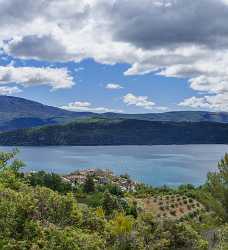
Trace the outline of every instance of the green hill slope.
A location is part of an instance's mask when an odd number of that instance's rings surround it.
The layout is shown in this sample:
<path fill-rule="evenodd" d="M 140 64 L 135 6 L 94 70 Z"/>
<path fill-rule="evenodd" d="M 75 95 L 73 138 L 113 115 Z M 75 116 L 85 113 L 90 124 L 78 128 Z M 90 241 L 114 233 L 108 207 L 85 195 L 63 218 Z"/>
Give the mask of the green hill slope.
<path fill-rule="evenodd" d="M 202 122 L 198 123 L 180 122 L 182 123 L 168 122 L 156 122 L 128 119 L 89 119 L 71 123 L 64 125 L 47 126 L 39 128 L 27 129 L 19 130 L 0 134 L 0 145 L 132 145 L 181 144 L 223 144 L 228 143 L 228 124 Z"/>

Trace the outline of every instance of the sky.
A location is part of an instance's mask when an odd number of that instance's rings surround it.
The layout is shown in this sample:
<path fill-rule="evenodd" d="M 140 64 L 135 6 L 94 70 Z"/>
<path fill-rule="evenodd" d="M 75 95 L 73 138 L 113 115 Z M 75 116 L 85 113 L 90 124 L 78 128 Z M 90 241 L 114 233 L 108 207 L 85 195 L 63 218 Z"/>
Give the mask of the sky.
<path fill-rule="evenodd" d="M 180 110 L 195 110 L 228 111 L 228 0 L 101 0 L 0 0 L 0 95 L 11 95 L 29 99 L 70 110 L 77 111 L 141 113 L 162 112 Z"/>

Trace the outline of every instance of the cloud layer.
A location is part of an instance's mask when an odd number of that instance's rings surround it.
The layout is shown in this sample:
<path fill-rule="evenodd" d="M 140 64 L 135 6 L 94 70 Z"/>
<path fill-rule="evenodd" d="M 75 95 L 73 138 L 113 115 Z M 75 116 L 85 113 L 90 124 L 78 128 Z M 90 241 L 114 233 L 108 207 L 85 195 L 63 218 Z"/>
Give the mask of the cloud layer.
<path fill-rule="evenodd" d="M 27 0 L 25 5 L 24 0 L 10 0 L 6 1 L 0 0 L 0 47 L 8 54 L 16 58 L 55 61 L 80 61 L 87 58 L 92 58 L 98 62 L 107 64 L 126 63 L 131 65 L 124 75 L 153 73 L 168 77 L 187 78 L 189 85 L 193 90 L 203 92 L 201 97 L 197 95 L 181 102 L 180 106 L 191 107 L 195 108 L 197 100 L 198 107 L 219 110 L 228 110 L 228 24 L 228 4 L 226 0 L 202 0 L 198 1 L 186 0 L 110 0 L 67 0 L 63 1 L 53 0 Z M 65 69 L 57 71 L 55 75 L 51 69 L 22 69 L 23 73 L 19 73 L 16 69 L 1 69 L 0 82 L 5 83 L 12 81 L 26 86 L 36 84 L 48 84 L 54 89 L 73 86 L 72 79 Z"/>

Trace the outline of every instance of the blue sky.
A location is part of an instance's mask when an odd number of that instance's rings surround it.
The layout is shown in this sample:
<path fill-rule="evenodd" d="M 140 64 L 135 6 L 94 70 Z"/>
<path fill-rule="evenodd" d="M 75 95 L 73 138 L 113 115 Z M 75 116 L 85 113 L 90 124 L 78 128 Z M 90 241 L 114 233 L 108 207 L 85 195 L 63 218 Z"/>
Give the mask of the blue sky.
<path fill-rule="evenodd" d="M 80 102 L 90 102 L 92 107 L 104 107 L 119 112 L 121 111 L 129 113 L 165 112 L 166 111 L 187 109 L 176 105 L 184 98 L 190 97 L 195 94 L 186 83 L 186 79 L 169 78 L 156 75 L 152 73 L 144 75 L 130 76 L 125 76 L 124 73 L 131 65 L 126 64 L 106 65 L 98 63 L 91 59 L 86 59 L 79 63 L 72 62 L 60 63 L 51 63 L 42 61 L 17 59 L 8 56 L 4 54 L 0 59 L 0 66 L 6 66 L 11 63 L 16 67 L 42 67 L 67 68 L 70 74 L 73 76 L 74 86 L 68 89 L 55 90 L 51 90 L 49 86 L 19 87 L 22 91 L 18 93 L 13 93 L 13 95 L 37 101 L 42 103 L 59 107 L 65 106 L 69 103 L 77 101 Z M 138 107 L 134 105 L 129 105 L 123 102 L 123 97 L 129 93 L 131 93 L 136 96 L 147 96 L 148 100 L 152 100 L 159 107 L 164 107 L 164 110 L 154 107 L 150 109 L 146 109 L 142 107 Z M 118 84 L 123 88 L 117 89 L 107 89 L 106 86 L 111 83 Z M 18 86 L 14 83 L 11 83 L 12 87 Z"/>
<path fill-rule="evenodd" d="M 0 2 L 0 95 L 13 95 L 30 99 L 54 106 L 76 111 L 113 112 L 139 113 L 160 112 L 179 110 L 195 110 L 228 111 L 228 0 L 203 0 L 199 1 L 167 0 L 66 0 L 62 1 L 54 0 L 8 0 Z"/>

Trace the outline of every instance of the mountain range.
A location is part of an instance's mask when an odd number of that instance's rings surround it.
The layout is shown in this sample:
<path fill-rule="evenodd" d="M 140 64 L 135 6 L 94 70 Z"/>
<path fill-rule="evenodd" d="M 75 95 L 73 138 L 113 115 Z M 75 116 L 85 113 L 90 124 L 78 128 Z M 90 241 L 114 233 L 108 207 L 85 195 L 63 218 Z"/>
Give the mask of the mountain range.
<path fill-rule="evenodd" d="M 8 131 L 17 129 L 34 127 L 53 124 L 61 124 L 69 122 L 75 119 L 84 117 L 88 117 L 92 115 L 92 113 L 86 112 L 74 112 L 68 111 L 58 108 L 49 106 L 36 102 L 22 98 L 15 97 L 9 96 L 0 96 L 0 131 Z"/>
<path fill-rule="evenodd" d="M 77 112 L 69 111 L 21 98 L 9 96 L 0 96 L 0 145 L 120 145 L 141 144 L 139 145 L 163 144 L 224 143 L 228 143 L 228 113 L 224 112 L 188 111 L 181 111 L 161 113 L 135 114 L 106 113 L 100 114 L 89 112 Z"/>
<path fill-rule="evenodd" d="M 181 122 L 209 122 L 228 123 L 228 113 L 224 112 L 217 112 L 195 111 L 180 111 L 161 113 L 133 114 L 111 113 L 106 113 L 100 114 L 89 112 L 75 112 L 64 110 L 59 108 L 46 105 L 36 102 L 22 98 L 10 96 L 0 96 L 0 131 L 9 131 L 24 128 L 28 128 L 46 125 L 64 124 L 73 121 L 77 119 L 89 118 L 94 117 L 114 119 L 129 119 L 151 121 Z"/>

